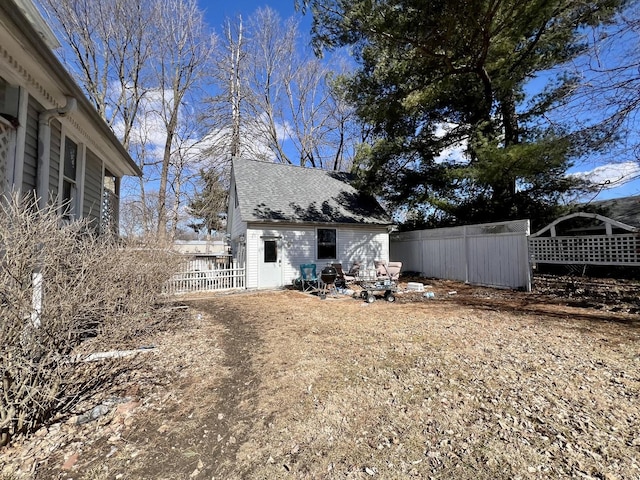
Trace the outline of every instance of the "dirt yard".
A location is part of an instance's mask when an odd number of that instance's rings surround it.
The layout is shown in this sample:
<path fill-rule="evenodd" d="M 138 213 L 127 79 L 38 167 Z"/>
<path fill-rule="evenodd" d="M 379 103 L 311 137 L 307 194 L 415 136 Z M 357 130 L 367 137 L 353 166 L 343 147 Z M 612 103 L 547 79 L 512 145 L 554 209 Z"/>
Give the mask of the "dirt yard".
<path fill-rule="evenodd" d="M 640 479 L 640 321 L 637 283 L 596 282 L 588 286 L 540 282 L 533 293 L 477 288 L 451 282 L 425 280 L 434 298 L 418 293 L 401 293 L 393 304 L 381 299 L 371 304 L 344 296 L 324 300 L 296 291 L 226 294 L 186 300 L 185 319 L 139 341 L 140 345 L 153 346 L 133 357 L 105 361 L 128 367 L 109 391 L 79 409 L 75 418 L 62 418 L 0 452 L 0 479 L 286 479 L 431 478 L 454 479 L 532 479 L 547 478 Z"/>

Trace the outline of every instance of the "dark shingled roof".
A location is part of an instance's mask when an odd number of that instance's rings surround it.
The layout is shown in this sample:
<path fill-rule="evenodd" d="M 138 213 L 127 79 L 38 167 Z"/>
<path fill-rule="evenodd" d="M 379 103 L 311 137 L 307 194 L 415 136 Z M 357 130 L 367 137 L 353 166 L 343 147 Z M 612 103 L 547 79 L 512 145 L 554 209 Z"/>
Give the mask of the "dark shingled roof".
<path fill-rule="evenodd" d="M 329 223 L 391 225 L 391 219 L 373 196 L 363 194 L 354 188 L 351 183 L 353 176 L 345 173 L 281 164 L 236 158 L 232 161 L 239 207 L 243 221 L 257 222 Z"/>
<path fill-rule="evenodd" d="M 601 208 L 605 215 L 613 219 L 631 226 L 640 227 L 640 196 L 630 196 L 614 199 L 590 202 L 590 205 L 597 208 L 599 211 Z"/>

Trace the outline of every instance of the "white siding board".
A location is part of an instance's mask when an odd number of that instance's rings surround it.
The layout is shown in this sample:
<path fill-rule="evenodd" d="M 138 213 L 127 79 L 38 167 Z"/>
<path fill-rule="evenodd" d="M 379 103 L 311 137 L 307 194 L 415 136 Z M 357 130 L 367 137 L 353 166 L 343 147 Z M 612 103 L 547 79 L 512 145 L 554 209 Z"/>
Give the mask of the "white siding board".
<path fill-rule="evenodd" d="M 369 228 L 365 227 L 361 228 L 346 227 L 338 230 L 338 257 L 336 260 L 341 263 L 348 269 L 354 261 L 361 262 L 361 269 L 373 268 L 375 260 L 389 261 L 389 238 L 386 228 Z"/>
<path fill-rule="evenodd" d="M 300 264 L 315 263 L 315 228 L 308 226 L 296 226 L 295 229 L 282 229 L 281 233 L 283 237 L 283 255 L 284 281 L 285 285 L 290 284 L 300 276 Z"/>
<path fill-rule="evenodd" d="M 375 260 L 389 260 L 389 238 L 386 228 L 363 228 L 322 226 L 326 228 L 337 228 L 337 259 L 316 259 L 316 225 L 277 225 L 266 227 L 262 225 L 249 224 L 247 230 L 247 256 L 246 260 L 247 272 L 247 288 L 260 288 L 259 273 L 259 253 L 263 236 L 281 236 L 283 280 L 284 285 L 292 284 L 294 280 L 300 276 L 300 264 L 316 263 L 318 272 L 328 263 L 339 262 L 348 269 L 354 261 L 360 261 L 364 268 L 372 268 Z"/>
<path fill-rule="evenodd" d="M 260 237 L 260 231 L 248 228 L 246 235 L 246 285 L 248 289 L 253 289 L 258 288 L 258 257 Z"/>

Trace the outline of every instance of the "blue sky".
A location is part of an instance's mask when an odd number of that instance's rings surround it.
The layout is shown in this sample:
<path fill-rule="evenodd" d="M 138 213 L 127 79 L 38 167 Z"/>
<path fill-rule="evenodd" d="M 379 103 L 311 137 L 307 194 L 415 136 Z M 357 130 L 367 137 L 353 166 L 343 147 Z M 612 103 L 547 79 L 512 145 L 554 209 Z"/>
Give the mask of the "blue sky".
<path fill-rule="evenodd" d="M 618 150 L 610 152 L 610 157 L 595 157 L 591 159 L 586 159 L 568 172 L 570 173 L 590 175 L 593 180 L 603 183 L 603 189 L 597 195 L 597 200 L 633 195 L 640 195 L 640 178 L 633 181 L 627 181 L 628 178 L 640 176 L 639 161 Z M 240 14 L 245 18 L 251 15 L 256 9 L 267 6 L 274 8 L 284 19 L 297 14 L 302 20 L 300 31 L 301 35 L 308 35 L 311 22 L 310 15 L 303 16 L 295 11 L 294 0 L 271 0 L 267 1 L 253 0 L 237 0 L 229 2 L 213 2 L 205 0 L 199 0 L 200 7 L 205 10 L 207 23 L 218 33 L 226 18 L 234 18 Z M 591 200 L 589 197 L 581 200 Z M 610 185 L 616 185 L 613 189 Z M 608 185 L 604 185 L 608 181 Z"/>
<path fill-rule="evenodd" d="M 217 32 L 226 18 L 235 18 L 239 13 L 244 17 L 249 15 L 259 8 L 268 6 L 278 12 L 283 18 L 287 18 L 295 14 L 294 0 L 273 0 L 269 1 L 249 0 L 233 0 L 226 2 L 215 2 L 204 0 L 199 0 L 200 7 L 205 11 L 207 21 Z"/>

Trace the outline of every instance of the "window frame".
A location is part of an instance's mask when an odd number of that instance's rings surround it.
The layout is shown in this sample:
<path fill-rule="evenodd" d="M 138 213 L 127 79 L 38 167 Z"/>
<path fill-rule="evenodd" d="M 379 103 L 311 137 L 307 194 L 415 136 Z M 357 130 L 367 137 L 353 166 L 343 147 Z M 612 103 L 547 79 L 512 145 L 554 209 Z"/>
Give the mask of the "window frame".
<path fill-rule="evenodd" d="M 279 240 L 274 238 L 264 238 L 263 241 L 263 264 L 273 264 L 278 263 L 279 258 L 278 257 L 279 244 Z M 267 245 L 271 246 L 268 250 Z"/>
<path fill-rule="evenodd" d="M 316 236 L 315 240 L 316 246 L 316 260 L 336 260 L 338 251 L 337 228 L 327 227 L 316 227 Z M 322 230 L 329 231 L 333 231 L 334 241 L 330 243 L 331 242 L 326 242 L 320 243 L 321 237 L 320 231 Z M 320 248 L 332 248 L 333 256 L 321 256 Z"/>
<path fill-rule="evenodd" d="M 62 217 L 66 220 L 73 220 L 82 218 L 82 203 L 83 187 L 82 182 L 84 175 L 84 158 L 85 152 L 84 145 L 76 140 L 65 132 L 63 127 L 61 134 L 60 161 L 58 175 L 58 206 Z M 66 169 L 68 146 L 68 142 L 74 143 L 76 150 L 75 167 L 74 178 L 68 176 Z M 70 192 L 69 204 L 65 205 L 67 200 L 65 197 L 65 183 L 70 184 Z"/>

